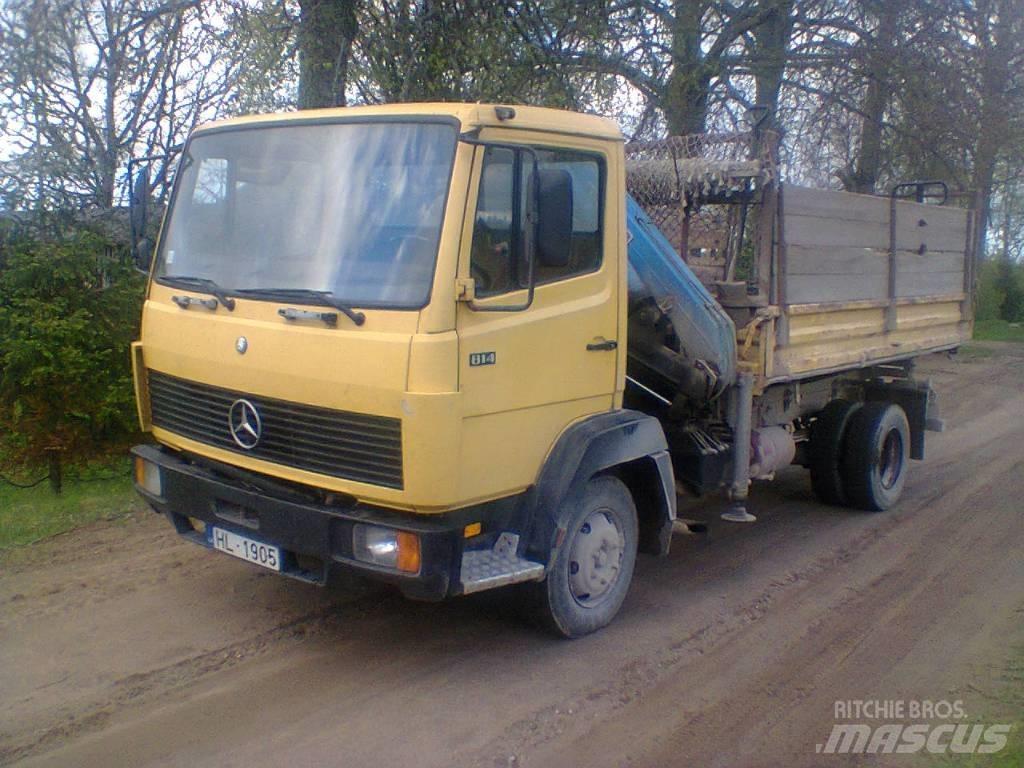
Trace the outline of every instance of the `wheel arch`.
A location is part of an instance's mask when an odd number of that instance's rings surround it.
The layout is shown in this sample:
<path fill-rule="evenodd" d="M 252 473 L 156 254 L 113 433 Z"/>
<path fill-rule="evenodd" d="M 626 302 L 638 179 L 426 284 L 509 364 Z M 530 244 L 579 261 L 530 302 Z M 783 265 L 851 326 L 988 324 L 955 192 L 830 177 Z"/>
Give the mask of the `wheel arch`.
<path fill-rule="evenodd" d="M 929 381 L 918 384 L 902 382 L 887 383 L 881 382 L 871 382 L 865 388 L 865 402 L 891 402 L 901 407 L 906 415 L 910 431 L 910 459 L 923 460 L 925 456 L 925 432 L 928 428 L 930 418 L 936 407 L 936 398 Z"/>
<path fill-rule="evenodd" d="M 675 481 L 664 431 L 657 419 L 637 411 L 619 410 L 594 415 L 571 425 L 559 437 L 540 471 L 536 485 L 527 548 L 529 555 L 547 564 L 564 537 L 566 517 L 565 500 L 580 496 L 587 481 L 598 474 L 612 474 L 620 478 L 630 491 L 637 509 L 641 551 L 667 555 L 676 511 Z"/>

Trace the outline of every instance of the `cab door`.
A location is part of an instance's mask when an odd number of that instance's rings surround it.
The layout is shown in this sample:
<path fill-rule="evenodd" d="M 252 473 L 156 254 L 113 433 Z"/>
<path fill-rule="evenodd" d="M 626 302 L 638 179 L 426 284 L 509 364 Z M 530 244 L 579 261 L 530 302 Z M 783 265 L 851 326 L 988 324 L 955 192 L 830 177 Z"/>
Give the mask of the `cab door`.
<path fill-rule="evenodd" d="M 475 299 L 458 303 L 459 385 L 463 406 L 462 497 L 482 499 L 505 495 L 532 484 L 557 436 L 570 424 L 583 416 L 611 409 L 615 403 L 617 375 L 626 339 L 619 337 L 618 205 L 609 197 L 609 157 L 596 141 L 594 148 L 544 143 L 530 145 L 532 153 L 501 146 L 478 146 L 474 174 L 476 193 L 471 195 L 460 263 L 460 277 L 472 279 Z M 571 189 L 569 233 L 532 228 L 533 173 L 541 179 L 554 179 Z M 534 293 L 529 302 L 529 261 L 534 258 Z"/>

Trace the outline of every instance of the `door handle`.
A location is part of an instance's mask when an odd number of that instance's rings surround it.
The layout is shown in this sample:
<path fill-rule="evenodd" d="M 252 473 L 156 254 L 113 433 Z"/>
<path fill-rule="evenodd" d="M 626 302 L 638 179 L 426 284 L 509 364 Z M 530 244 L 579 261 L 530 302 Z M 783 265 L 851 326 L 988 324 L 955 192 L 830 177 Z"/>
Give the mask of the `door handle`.
<path fill-rule="evenodd" d="M 617 340 L 606 340 L 601 342 L 589 343 L 586 347 L 587 351 L 612 351 L 617 349 Z"/>

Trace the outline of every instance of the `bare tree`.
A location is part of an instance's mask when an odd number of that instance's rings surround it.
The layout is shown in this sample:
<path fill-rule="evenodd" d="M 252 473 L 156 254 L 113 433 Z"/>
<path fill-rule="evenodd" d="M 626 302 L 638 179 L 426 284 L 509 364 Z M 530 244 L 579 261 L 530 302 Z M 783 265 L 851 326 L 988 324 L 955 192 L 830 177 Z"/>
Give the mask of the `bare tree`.
<path fill-rule="evenodd" d="M 642 94 L 647 103 L 646 125 L 657 111 L 670 134 L 698 133 L 707 129 L 711 102 L 716 89 L 728 90 L 728 76 L 733 66 L 742 61 L 749 66 L 744 53 L 748 35 L 773 19 L 775 40 L 769 43 L 770 32 L 761 36 L 762 50 L 772 52 L 759 60 L 762 85 L 767 86 L 774 76 L 769 58 L 784 50 L 788 36 L 790 3 L 777 0 L 746 0 L 731 2 L 712 0 L 612 0 L 606 3 L 569 3 L 558 0 L 537 0 L 518 4 L 517 20 L 525 38 L 546 56 L 552 65 L 614 75 Z"/>
<path fill-rule="evenodd" d="M 226 14 L 213 3 L 188 0 L 13 0 L 0 9 L 0 36 L 4 39 L 0 56 L 0 101 L 6 114 L 11 157 L 5 164 L 7 206 L 54 208 L 111 207 L 120 197 L 127 157 L 170 153 L 198 123 L 229 110 L 243 56 L 224 43 Z M 167 164 L 158 162 L 152 182 L 159 198 L 166 194 Z"/>
<path fill-rule="evenodd" d="M 966 35 L 961 37 L 968 46 L 977 63 L 976 80 L 978 103 L 977 140 L 974 148 L 972 186 L 978 196 L 979 235 L 978 252 L 984 253 L 991 210 L 996 168 L 1003 152 L 1010 145 L 1014 128 L 1020 130 L 1024 82 L 1021 71 L 1024 66 L 1024 10 L 1018 0 L 979 0 L 975 3 L 964 3 Z"/>
<path fill-rule="evenodd" d="M 852 171 L 844 174 L 844 185 L 851 191 L 872 194 L 877 184 L 882 163 L 883 122 L 890 107 L 893 91 L 897 85 L 896 48 L 902 4 L 877 0 L 863 0 L 866 9 L 876 20 L 875 32 L 868 38 L 863 57 L 864 64 L 861 76 L 866 82 L 862 104 L 860 140 L 860 145 L 856 163 Z"/>
<path fill-rule="evenodd" d="M 507 0 L 363 0 L 358 15 L 359 34 L 353 49 L 348 81 L 354 98 L 362 102 L 429 101 L 508 101 L 585 109 L 603 104 L 608 95 L 607 79 L 597 74 L 584 74 L 543 67 L 539 52 L 524 42 L 513 23 L 514 2 Z"/>
<path fill-rule="evenodd" d="M 753 29 L 749 36 L 750 58 L 750 67 L 755 79 L 756 104 L 765 110 L 764 128 L 780 132 L 782 127 L 778 114 L 779 98 L 785 71 L 789 61 L 789 49 L 794 22 L 793 10 L 796 0 L 763 0 L 762 6 L 768 11 L 763 23 Z"/>

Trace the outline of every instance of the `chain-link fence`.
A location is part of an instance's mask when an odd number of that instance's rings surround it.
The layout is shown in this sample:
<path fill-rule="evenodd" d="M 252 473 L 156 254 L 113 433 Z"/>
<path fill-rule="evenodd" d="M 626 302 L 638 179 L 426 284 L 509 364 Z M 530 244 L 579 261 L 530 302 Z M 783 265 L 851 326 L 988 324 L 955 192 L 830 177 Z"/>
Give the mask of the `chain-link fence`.
<path fill-rule="evenodd" d="M 776 152 L 778 136 L 769 132 L 739 132 L 675 136 L 658 141 L 629 143 L 626 148 L 627 189 L 705 283 L 732 279 L 743 249 L 751 234 L 746 224 L 750 219 L 748 207 L 759 203 L 761 190 L 777 180 Z"/>

